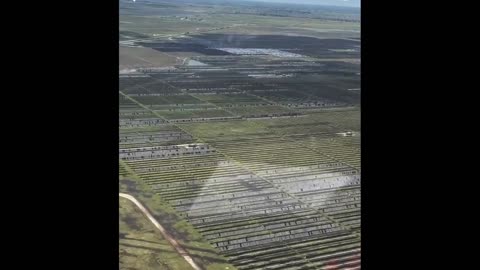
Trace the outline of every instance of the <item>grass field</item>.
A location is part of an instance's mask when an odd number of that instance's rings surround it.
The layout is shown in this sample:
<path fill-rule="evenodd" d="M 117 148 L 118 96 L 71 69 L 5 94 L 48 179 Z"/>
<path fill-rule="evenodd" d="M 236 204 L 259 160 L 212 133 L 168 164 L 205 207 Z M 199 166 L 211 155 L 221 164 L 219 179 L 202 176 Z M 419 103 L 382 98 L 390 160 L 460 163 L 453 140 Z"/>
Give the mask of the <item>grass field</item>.
<path fill-rule="evenodd" d="M 199 266 L 207 270 L 237 270 L 234 266 L 228 263 L 226 259 L 222 256 L 206 241 L 202 237 L 178 212 L 151 190 L 122 160 L 120 166 L 120 192 L 130 194 L 140 201 L 190 255 Z M 176 252 L 169 252 L 173 249 L 155 228 L 130 201 L 120 198 L 120 259 L 121 269 L 192 269 Z"/>
<path fill-rule="evenodd" d="M 227 112 L 223 110 L 215 109 L 185 110 L 181 110 L 175 109 L 177 110 L 171 110 L 167 111 L 165 110 L 157 111 L 158 114 L 168 119 L 179 119 L 200 118 L 224 117 L 229 117 L 232 115 Z"/>
<path fill-rule="evenodd" d="M 134 204 L 126 199 L 120 198 L 119 220 L 120 232 L 120 269 L 136 269 L 140 270 L 159 269 L 184 270 L 193 269 L 175 250 L 168 241 L 161 237 L 160 233 L 140 211 Z"/>
<path fill-rule="evenodd" d="M 179 63 L 179 61 L 176 57 L 169 55 L 165 54 L 150 48 L 134 47 L 119 47 L 119 69 L 126 69 L 144 67 L 153 67 L 168 66 L 172 66 Z"/>
<path fill-rule="evenodd" d="M 121 15 L 121 21 L 127 21 L 131 23 L 120 23 L 120 29 L 124 31 L 129 31 L 144 34 L 151 37 L 158 35 L 157 37 L 179 36 L 185 34 L 226 32 L 227 29 L 229 33 L 280 34 L 288 33 L 303 34 L 307 34 L 321 37 L 322 33 L 336 32 L 349 32 L 353 34 L 360 32 L 360 24 L 349 22 L 327 21 L 316 20 L 305 18 L 295 18 L 268 16 L 259 16 L 244 14 L 208 14 L 200 16 L 201 20 L 182 20 L 186 16 L 172 15 L 143 17 L 127 15 Z M 193 15 L 189 17 L 195 18 Z"/>
<path fill-rule="evenodd" d="M 139 8 L 135 6 L 129 6 L 129 12 L 120 12 L 120 30 L 124 33 L 125 38 L 151 37 L 161 40 L 166 40 L 192 34 L 207 33 L 254 34 L 254 35 L 269 34 L 302 35 L 328 38 L 332 36 L 359 37 L 360 27 L 359 22 L 352 22 L 333 20 L 329 20 L 328 16 L 323 19 L 304 18 L 300 17 L 276 16 L 248 14 L 250 12 L 232 12 L 232 8 L 219 5 L 202 5 L 191 2 L 189 6 L 171 4 L 154 6 L 150 5 L 144 8 Z M 138 33 L 133 35 L 128 33 Z"/>

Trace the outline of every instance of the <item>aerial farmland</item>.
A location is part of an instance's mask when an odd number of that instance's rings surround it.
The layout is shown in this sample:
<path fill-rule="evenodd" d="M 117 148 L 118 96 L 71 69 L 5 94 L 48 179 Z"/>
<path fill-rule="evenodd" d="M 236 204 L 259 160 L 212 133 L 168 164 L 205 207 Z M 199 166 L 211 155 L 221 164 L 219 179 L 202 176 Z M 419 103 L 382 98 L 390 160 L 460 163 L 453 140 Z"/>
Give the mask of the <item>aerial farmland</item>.
<path fill-rule="evenodd" d="M 119 127 L 120 191 L 135 198 L 141 208 L 121 197 L 120 234 L 120 269 L 253 269 L 360 269 L 361 232 L 360 87 L 360 59 L 359 16 L 357 9 L 308 7 L 279 4 L 273 8 L 271 4 L 213 4 L 208 1 L 120 1 Z M 147 221 L 149 216 L 156 220 L 151 224 Z M 162 229 L 155 229 L 156 221 Z"/>

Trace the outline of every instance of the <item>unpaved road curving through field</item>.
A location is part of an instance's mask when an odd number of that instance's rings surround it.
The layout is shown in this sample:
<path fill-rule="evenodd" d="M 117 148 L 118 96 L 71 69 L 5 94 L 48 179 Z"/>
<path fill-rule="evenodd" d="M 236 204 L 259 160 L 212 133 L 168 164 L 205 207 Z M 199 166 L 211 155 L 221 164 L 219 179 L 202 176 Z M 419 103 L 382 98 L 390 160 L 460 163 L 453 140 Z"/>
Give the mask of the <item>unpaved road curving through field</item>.
<path fill-rule="evenodd" d="M 123 193 L 119 193 L 119 196 L 129 200 L 135 204 L 153 224 L 155 227 L 159 229 L 162 235 L 175 249 L 192 267 L 193 269 L 198 270 L 202 270 L 193 260 L 188 254 L 185 249 L 184 249 L 179 245 L 177 241 L 168 234 L 163 227 L 150 213 L 136 198 L 128 194 Z"/>

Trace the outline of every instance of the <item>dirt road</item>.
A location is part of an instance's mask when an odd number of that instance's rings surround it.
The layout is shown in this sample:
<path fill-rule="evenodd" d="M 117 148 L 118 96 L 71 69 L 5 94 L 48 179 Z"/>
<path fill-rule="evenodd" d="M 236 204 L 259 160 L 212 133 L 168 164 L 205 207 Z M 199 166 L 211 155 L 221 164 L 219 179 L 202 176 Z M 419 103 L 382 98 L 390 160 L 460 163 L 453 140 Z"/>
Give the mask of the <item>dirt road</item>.
<path fill-rule="evenodd" d="M 162 226 L 150 213 L 137 199 L 132 196 L 128 194 L 123 193 L 119 193 L 119 196 L 123 198 L 127 199 L 134 203 L 144 214 L 153 224 L 155 227 L 159 229 L 162 235 L 175 249 L 192 267 L 193 269 L 198 270 L 202 270 L 193 260 L 188 254 L 185 249 L 182 248 L 175 239 L 170 236 L 165 230 Z"/>

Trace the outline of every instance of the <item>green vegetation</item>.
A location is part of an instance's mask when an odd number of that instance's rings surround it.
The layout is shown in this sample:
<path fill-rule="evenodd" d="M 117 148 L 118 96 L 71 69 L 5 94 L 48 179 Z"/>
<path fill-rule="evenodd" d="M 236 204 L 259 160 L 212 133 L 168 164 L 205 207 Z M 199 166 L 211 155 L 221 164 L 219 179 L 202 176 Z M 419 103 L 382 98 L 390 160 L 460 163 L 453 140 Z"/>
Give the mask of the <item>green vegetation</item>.
<path fill-rule="evenodd" d="M 206 269 L 221 269 L 225 270 L 225 266 L 233 270 L 237 269 L 232 265 L 227 263 L 226 259 L 222 256 L 207 242 L 202 237 L 194 228 L 191 224 L 187 223 L 183 217 L 168 203 L 161 199 L 144 181 L 140 180 L 137 174 L 122 159 L 119 166 L 124 173 L 120 178 L 120 192 L 126 193 L 132 195 L 143 204 L 162 225 L 192 257 L 200 266 Z M 166 240 L 162 238 L 160 233 L 156 229 L 135 207 L 130 201 L 120 198 L 120 231 L 121 235 L 120 240 L 121 251 L 122 249 L 122 243 L 129 243 L 122 240 L 122 233 L 132 233 L 139 239 L 156 242 L 161 242 L 163 250 L 167 246 L 173 249 Z M 125 263 L 125 268 L 132 267 L 135 269 L 148 269 L 154 265 L 158 268 L 163 269 L 158 264 L 154 264 L 154 259 L 163 254 L 162 248 L 150 249 L 150 252 L 142 257 L 134 257 L 126 255 Z M 135 209 L 136 213 L 143 218 L 138 222 L 142 222 L 148 230 L 140 228 L 139 230 L 132 232 L 132 229 L 122 222 L 122 213 L 132 208 Z M 192 269 L 177 253 L 173 252 L 167 256 L 162 257 L 162 262 L 166 262 L 166 265 L 174 264 L 181 268 L 170 268 L 173 269 Z M 143 246 L 152 247 L 144 243 L 137 243 L 136 249 L 140 249 L 140 251 L 129 250 L 126 246 L 127 254 L 130 252 L 136 254 L 141 252 Z M 129 208 L 126 210 L 121 208 L 125 203 Z M 142 259 L 146 264 L 142 264 Z M 122 258 L 122 250 L 120 256 Z"/>
<path fill-rule="evenodd" d="M 207 102 L 209 102 L 217 105 L 228 104 L 238 104 L 238 105 L 254 103 L 264 103 L 264 101 L 254 96 L 242 94 L 225 95 L 219 94 L 215 94 L 217 95 L 193 95 L 196 97 Z"/>
<path fill-rule="evenodd" d="M 180 62 L 176 57 L 154 50 L 150 48 L 134 47 L 136 48 L 126 47 L 119 47 L 119 66 L 120 70 L 124 69 L 140 67 L 149 67 L 168 66 L 172 66 Z"/>
<path fill-rule="evenodd" d="M 153 269 L 160 269 L 183 270 L 192 269 L 190 265 L 178 254 L 168 241 L 161 237 L 158 231 L 133 203 L 124 198 L 120 198 L 119 220 L 120 232 L 120 269 L 136 269 L 140 270 Z"/>
<path fill-rule="evenodd" d="M 223 110 L 216 109 L 192 110 L 187 110 L 173 109 L 175 110 L 164 111 L 166 110 L 158 111 L 160 110 L 155 111 L 160 115 L 168 119 L 179 119 L 200 118 L 224 117 L 229 117 L 233 116 L 229 113 Z"/>

